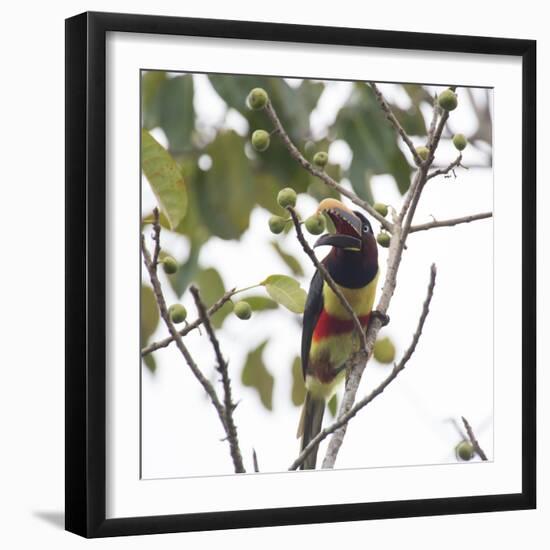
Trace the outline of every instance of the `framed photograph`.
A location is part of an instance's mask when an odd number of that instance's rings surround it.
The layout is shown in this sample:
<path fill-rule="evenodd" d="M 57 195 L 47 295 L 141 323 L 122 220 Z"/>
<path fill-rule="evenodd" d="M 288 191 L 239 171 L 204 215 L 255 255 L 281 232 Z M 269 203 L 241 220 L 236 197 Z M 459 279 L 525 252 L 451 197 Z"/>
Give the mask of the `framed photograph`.
<path fill-rule="evenodd" d="M 535 41 L 87 12 L 66 20 L 66 528 L 81 536 L 96 537 L 535 508 L 535 209 Z"/>

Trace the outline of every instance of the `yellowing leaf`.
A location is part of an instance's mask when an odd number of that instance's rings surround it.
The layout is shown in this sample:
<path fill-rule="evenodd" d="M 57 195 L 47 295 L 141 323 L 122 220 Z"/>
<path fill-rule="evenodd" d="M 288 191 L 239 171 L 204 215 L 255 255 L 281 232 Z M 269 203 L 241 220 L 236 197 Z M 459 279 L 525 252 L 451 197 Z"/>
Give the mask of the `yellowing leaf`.
<path fill-rule="evenodd" d="M 275 274 L 268 277 L 261 283 L 266 289 L 271 298 L 291 311 L 295 313 L 303 313 L 307 296 L 306 292 L 300 286 L 296 280 L 288 276 Z"/>
<path fill-rule="evenodd" d="M 155 140 L 147 130 L 142 129 L 141 150 L 141 165 L 155 195 L 161 209 L 167 218 L 171 229 L 175 229 L 184 217 L 187 209 L 187 195 L 184 181 L 179 167 L 168 151 Z"/>

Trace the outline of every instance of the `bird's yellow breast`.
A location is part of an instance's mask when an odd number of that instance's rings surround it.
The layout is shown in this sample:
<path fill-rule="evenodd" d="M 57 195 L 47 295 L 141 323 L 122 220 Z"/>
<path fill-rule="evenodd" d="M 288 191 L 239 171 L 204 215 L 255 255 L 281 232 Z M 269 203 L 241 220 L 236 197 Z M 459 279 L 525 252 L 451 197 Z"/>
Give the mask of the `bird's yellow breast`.
<path fill-rule="evenodd" d="M 350 304 L 356 315 L 360 317 L 369 314 L 373 309 L 379 273 L 378 271 L 372 281 L 364 287 L 358 288 L 348 288 L 337 285 L 349 304 Z M 332 316 L 341 319 L 350 319 L 351 317 L 344 307 L 338 296 L 332 290 L 325 282 L 323 287 L 324 309 Z"/>
<path fill-rule="evenodd" d="M 336 371 L 344 364 L 352 353 L 358 349 L 359 341 L 354 331 L 354 326 L 350 322 L 348 331 L 331 334 L 327 334 L 320 338 L 312 340 L 310 351 L 310 365 L 320 368 L 327 368 Z M 379 273 L 377 273 L 373 280 L 365 287 L 354 289 L 338 286 L 340 290 L 358 317 L 363 318 L 371 313 L 374 303 Z M 340 370 L 340 374 L 328 383 L 320 381 L 317 376 L 306 376 L 306 386 L 315 398 L 323 398 L 328 400 L 334 393 L 336 388 L 343 378 L 344 372 Z M 330 316 L 340 320 L 350 320 L 351 318 L 338 297 L 325 282 L 323 287 L 324 309 Z"/>

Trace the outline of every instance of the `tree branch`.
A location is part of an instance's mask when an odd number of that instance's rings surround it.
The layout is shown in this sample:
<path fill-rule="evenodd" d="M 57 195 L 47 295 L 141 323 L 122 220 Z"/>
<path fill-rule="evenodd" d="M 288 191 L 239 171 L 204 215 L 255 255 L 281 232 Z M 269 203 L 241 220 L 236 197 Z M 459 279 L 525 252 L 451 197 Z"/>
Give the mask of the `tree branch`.
<path fill-rule="evenodd" d="M 226 420 L 225 410 L 219 399 L 213 386 L 201 372 L 184 343 L 174 324 L 171 320 L 161 287 L 157 274 L 157 264 L 153 263 L 153 258 L 158 258 L 160 251 L 160 233 L 159 212 L 156 207 L 153 212 L 154 216 L 153 229 L 154 233 L 153 238 L 155 245 L 153 256 L 148 252 L 143 234 L 141 236 L 141 247 L 144 263 L 148 272 L 159 310 L 161 316 L 178 349 L 183 356 L 190 369 L 209 397 L 217 413 L 226 434 L 229 435 Z"/>
<path fill-rule="evenodd" d="M 258 461 L 257 454 L 254 448 L 252 450 L 252 455 L 254 472 L 258 473 L 260 471 Z"/>
<path fill-rule="evenodd" d="M 419 155 L 412 141 L 404 130 L 386 101 L 383 95 L 375 82 L 368 82 L 373 91 L 379 104 L 387 119 L 395 129 L 409 149 L 417 166 L 422 165 L 424 161 L 422 159 Z"/>
<path fill-rule="evenodd" d="M 236 287 L 227 292 L 210 307 L 207 311 L 207 316 L 211 317 L 229 301 L 236 292 Z M 150 353 L 167 346 L 175 340 L 171 335 L 162 340 L 148 345 L 141 350 L 141 356 L 144 357 Z M 182 329 L 177 332 L 182 337 L 183 337 L 200 326 L 203 321 L 199 318 L 188 324 Z"/>
<path fill-rule="evenodd" d="M 296 230 L 297 237 L 304 251 L 309 257 L 314 265 L 319 271 L 325 281 L 340 301 L 346 311 L 350 316 L 353 321 L 355 330 L 357 332 L 362 350 L 366 350 L 366 338 L 365 331 L 353 309 L 324 266 L 317 258 L 314 252 L 309 245 L 304 237 L 298 217 L 293 207 L 290 206 L 286 208 L 290 214 Z"/>
<path fill-rule="evenodd" d="M 474 450 L 483 461 L 487 461 L 488 459 L 486 455 L 480 446 L 476 438 L 472 428 L 468 421 L 467 421 L 465 417 L 461 417 L 469 438 Z"/>
<path fill-rule="evenodd" d="M 228 365 L 222 354 L 219 342 L 209 319 L 205 304 L 202 302 L 199 291 L 195 286 L 191 285 L 190 291 L 193 296 L 199 315 L 211 341 L 216 357 L 218 365 L 217 369 L 221 376 L 224 394 L 224 414 L 227 437 L 230 447 L 230 451 L 233 461 L 236 473 L 245 473 L 241 452 L 239 447 L 237 430 L 233 416 L 233 412 L 236 407 L 232 399 L 231 382 L 228 371 Z"/>
<path fill-rule="evenodd" d="M 433 103 L 432 111 L 433 110 L 432 118 L 428 132 L 428 138 L 427 145 L 430 152 L 429 156 L 426 160 L 428 167 L 432 165 L 435 151 L 434 146 L 434 138 L 436 134 L 438 126 L 437 125 L 441 110 L 439 106 L 436 97 Z M 417 173 L 405 197 L 399 216 L 399 223 L 401 223 L 405 217 L 413 199 L 416 195 L 417 190 L 421 180 L 425 175 Z M 423 172 L 427 173 L 427 168 L 422 165 L 424 168 Z"/>
<path fill-rule="evenodd" d="M 306 458 L 318 444 L 331 434 L 342 428 L 361 410 L 381 394 L 406 366 L 413 354 L 420 338 L 427 317 L 435 286 L 437 270 L 435 264 L 432 264 L 430 272 L 430 278 L 426 297 L 424 301 L 421 314 L 411 342 L 399 363 L 394 365 L 391 373 L 384 381 L 365 397 L 359 401 L 348 411 L 344 414 L 340 415 L 334 423 L 320 431 L 307 445 L 289 468 L 289 470 L 294 470 L 300 467 Z M 333 468 L 336 457 L 337 456 L 327 453 L 322 468 Z"/>
<path fill-rule="evenodd" d="M 456 226 L 457 225 L 485 219 L 492 217 L 492 212 L 487 212 L 483 213 L 475 214 L 458 218 L 450 219 L 446 220 L 436 221 L 416 225 L 411 227 L 409 233 L 423 231 L 435 228 Z"/>
<path fill-rule="evenodd" d="M 428 174 L 426 179 L 428 180 L 440 175 L 445 175 L 455 168 L 461 166 L 462 156 L 460 152 L 456 159 L 452 162 L 446 167 L 435 170 Z"/>
<path fill-rule="evenodd" d="M 348 374 L 343 398 L 339 408 L 338 417 L 342 417 L 353 407 L 362 376 L 368 360 L 370 356 L 379 331 L 382 326 L 381 316 L 371 317 L 366 334 L 367 345 L 365 351 L 361 350 L 350 357 L 347 369 Z M 386 314 L 396 287 L 397 274 L 403 252 L 404 242 L 399 224 L 395 224 L 389 250 L 386 271 L 386 276 L 381 296 L 376 309 L 380 314 Z M 334 432 L 331 438 L 323 464 L 323 468 L 333 467 L 335 461 L 344 439 L 347 428 L 347 422 Z"/>
<path fill-rule="evenodd" d="M 413 218 L 422 192 L 427 180 L 427 175 L 429 168 L 433 162 L 435 153 L 439 144 L 443 130 L 449 117 L 449 111 L 444 110 L 437 124 L 431 129 L 434 135 L 429 135 L 429 154 L 427 159 L 421 166 L 416 175 L 415 181 L 409 190 L 410 196 L 410 202 L 406 199 L 400 214 L 401 219 L 404 220 L 402 227 L 403 233 L 403 244 L 409 233 Z M 449 89 L 456 91 L 456 86 Z M 436 102 L 433 109 L 438 108 Z"/>
<path fill-rule="evenodd" d="M 365 210 L 373 217 L 389 232 L 393 233 L 393 224 L 378 213 L 368 202 L 361 199 L 338 183 L 323 170 L 317 168 L 305 158 L 291 140 L 284 128 L 271 102 L 269 100 L 265 108 L 266 112 L 273 124 L 277 133 L 279 134 L 291 157 L 297 161 L 304 169 L 314 176 L 322 180 L 328 186 L 336 190 L 341 194 L 345 196 L 358 206 Z"/>

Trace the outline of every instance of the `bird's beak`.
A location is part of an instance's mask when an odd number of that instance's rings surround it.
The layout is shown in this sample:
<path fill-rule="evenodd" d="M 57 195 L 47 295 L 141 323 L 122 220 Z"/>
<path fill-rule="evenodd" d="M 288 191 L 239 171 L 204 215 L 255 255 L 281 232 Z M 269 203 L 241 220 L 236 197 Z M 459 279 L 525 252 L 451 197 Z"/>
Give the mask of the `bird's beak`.
<path fill-rule="evenodd" d="M 338 248 L 353 249 L 361 249 L 361 229 L 362 223 L 359 217 L 343 203 L 333 198 L 328 198 L 321 201 L 317 209 L 317 213 L 326 213 L 331 219 L 336 229 L 336 233 L 323 235 L 317 240 L 314 246 L 330 245 Z"/>

